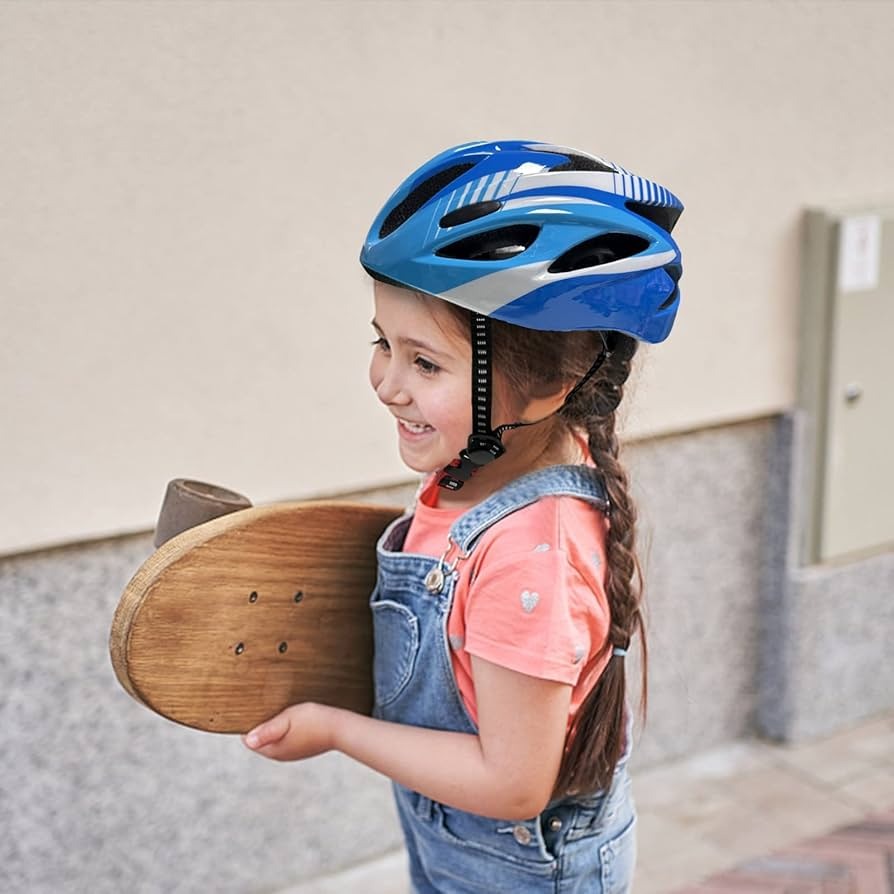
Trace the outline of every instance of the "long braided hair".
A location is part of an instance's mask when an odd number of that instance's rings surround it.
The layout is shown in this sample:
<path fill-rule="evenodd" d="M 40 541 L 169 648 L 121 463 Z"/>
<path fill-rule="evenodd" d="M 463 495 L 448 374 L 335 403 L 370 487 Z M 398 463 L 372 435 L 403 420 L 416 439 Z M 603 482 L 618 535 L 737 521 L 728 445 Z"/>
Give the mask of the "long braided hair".
<path fill-rule="evenodd" d="M 642 659 L 642 715 L 646 712 L 648 659 L 642 601 L 642 573 L 635 549 L 636 510 L 629 492 L 628 477 L 619 459 L 619 443 L 616 431 L 616 413 L 638 344 L 634 338 L 615 332 L 552 332 L 531 330 L 492 320 L 493 365 L 518 395 L 541 395 L 558 385 L 579 382 L 603 349 L 607 354 L 601 367 L 574 393 L 554 418 L 542 424 L 553 423 L 560 432 L 576 431 L 587 436 L 589 452 L 603 480 L 610 507 L 606 545 L 605 590 L 610 611 L 610 627 L 605 642 L 584 670 L 600 665 L 606 654 L 617 648 L 626 650 L 635 636 L 639 633 Z M 613 654 L 578 711 L 568 736 L 553 795 L 594 792 L 608 787 L 625 746 L 625 720 L 626 660 Z M 469 312 L 446 302 L 445 306 L 463 332 L 469 332 Z"/>
<path fill-rule="evenodd" d="M 636 339 L 617 333 L 606 333 L 607 359 L 595 376 L 560 410 L 560 416 L 573 426 L 578 424 L 587 431 L 589 451 L 602 477 L 609 501 L 610 513 L 606 544 L 605 589 L 610 611 L 609 633 L 598 657 L 615 648 L 626 650 L 634 636 L 639 634 L 642 658 L 642 713 L 646 712 L 648 656 L 642 602 L 642 574 L 635 548 L 636 509 L 630 494 L 627 474 L 619 459 L 620 447 L 616 431 L 616 413 L 637 347 Z M 608 786 L 625 745 L 625 721 L 626 662 L 623 657 L 613 655 L 576 716 L 556 783 L 556 793 L 591 791 Z"/>

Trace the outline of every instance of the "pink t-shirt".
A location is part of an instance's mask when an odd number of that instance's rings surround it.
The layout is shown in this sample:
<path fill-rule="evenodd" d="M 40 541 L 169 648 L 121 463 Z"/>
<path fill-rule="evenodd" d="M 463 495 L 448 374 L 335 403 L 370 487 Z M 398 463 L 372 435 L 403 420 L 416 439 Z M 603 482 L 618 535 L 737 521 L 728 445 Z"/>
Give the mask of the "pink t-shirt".
<path fill-rule="evenodd" d="M 470 558 L 457 564 L 459 575 L 447 628 L 454 674 L 466 708 L 476 724 L 478 718 L 471 663 L 472 655 L 518 672 L 573 686 L 569 724 L 609 660 L 610 650 L 597 659 L 609 629 L 609 610 L 604 588 L 606 517 L 594 504 L 572 496 L 549 496 L 518 510 L 491 526 L 482 536 Z M 466 510 L 438 507 L 437 475 L 432 475 L 423 486 L 403 548 L 403 552 L 439 557 L 447 546 L 450 527 Z M 454 550 L 446 558 L 451 563 Z"/>

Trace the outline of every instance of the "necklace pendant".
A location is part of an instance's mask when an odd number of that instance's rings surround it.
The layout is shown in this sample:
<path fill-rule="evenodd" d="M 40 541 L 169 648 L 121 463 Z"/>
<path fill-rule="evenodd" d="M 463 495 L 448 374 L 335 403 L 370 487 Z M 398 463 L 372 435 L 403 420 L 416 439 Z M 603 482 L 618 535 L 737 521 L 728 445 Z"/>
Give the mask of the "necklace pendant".
<path fill-rule="evenodd" d="M 430 593 L 435 594 L 440 593 L 443 588 L 445 580 L 444 573 L 439 563 L 429 571 L 424 580 L 424 584 L 426 588 Z"/>

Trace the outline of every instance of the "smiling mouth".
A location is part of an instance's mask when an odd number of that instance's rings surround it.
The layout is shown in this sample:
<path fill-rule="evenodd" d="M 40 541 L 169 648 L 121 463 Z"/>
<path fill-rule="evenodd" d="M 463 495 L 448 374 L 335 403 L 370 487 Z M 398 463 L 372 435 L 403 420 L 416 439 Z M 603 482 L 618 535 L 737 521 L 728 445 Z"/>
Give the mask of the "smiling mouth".
<path fill-rule="evenodd" d="M 430 425 L 419 423 L 410 422 L 399 418 L 396 419 L 400 428 L 412 434 L 421 434 L 434 430 Z"/>

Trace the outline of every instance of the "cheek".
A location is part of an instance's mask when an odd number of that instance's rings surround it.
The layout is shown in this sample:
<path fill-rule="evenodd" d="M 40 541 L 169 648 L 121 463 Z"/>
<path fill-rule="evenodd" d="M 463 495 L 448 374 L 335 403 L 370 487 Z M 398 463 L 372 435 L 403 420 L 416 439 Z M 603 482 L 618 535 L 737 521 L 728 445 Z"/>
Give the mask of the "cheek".
<path fill-rule="evenodd" d="M 436 420 L 437 427 L 443 431 L 451 433 L 453 437 L 462 436 L 462 445 L 464 445 L 467 437 L 471 432 L 472 426 L 471 385 L 467 387 L 454 387 L 448 392 L 440 394 L 430 402 L 427 413 Z"/>

